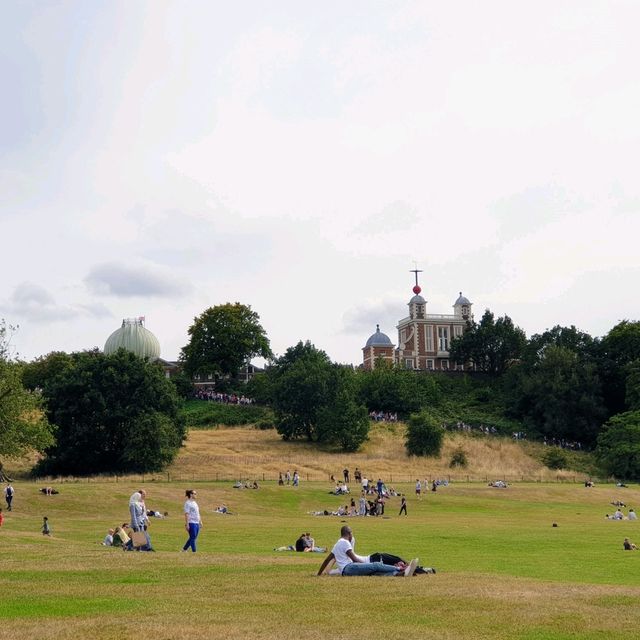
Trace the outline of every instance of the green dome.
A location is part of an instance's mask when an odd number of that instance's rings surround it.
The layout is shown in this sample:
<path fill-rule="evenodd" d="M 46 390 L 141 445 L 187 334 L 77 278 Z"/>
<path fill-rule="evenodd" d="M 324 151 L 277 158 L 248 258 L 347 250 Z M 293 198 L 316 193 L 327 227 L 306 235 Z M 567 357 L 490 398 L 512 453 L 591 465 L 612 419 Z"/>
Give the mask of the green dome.
<path fill-rule="evenodd" d="M 148 330 L 143 325 L 143 318 L 137 318 L 133 319 L 124 319 L 121 327 L 110 335 L 105 344 L 104 349 L 105 356 L 115 353 L 118 349 L 123 348 L 133 353 L 139 357 L 154 360 L 158 359 L 160 355 L 160 344 L 156 337 Z"/>

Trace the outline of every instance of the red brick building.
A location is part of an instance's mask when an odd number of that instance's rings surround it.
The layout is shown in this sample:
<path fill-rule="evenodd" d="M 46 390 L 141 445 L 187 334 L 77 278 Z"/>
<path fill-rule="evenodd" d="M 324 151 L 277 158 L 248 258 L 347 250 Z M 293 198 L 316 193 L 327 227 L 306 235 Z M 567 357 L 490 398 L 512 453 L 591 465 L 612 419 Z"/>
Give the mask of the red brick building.
<path fill-rule="evenodd" d="M 458 365 L 449 358 L 449 346 L 452 339 L 463 334 L 468 321 L 472 319 L 472 304 L 461 292 L 453 306 L 453 314 L 431 314 L 427 312 L 427 301 L 421 295 L 421 289 L 417 281 L 418 270 L 415 270 L 416 284 L 413 288 L 413 296 L 408 303 L 409 315 L 398 322 L 398 346 L 394 349 L 390 339 L 378 329 L 368 340 L 363 350 L 363 368 L 372 370 L 378 357 L 408 369 L 419 370 L 463 370 L 466 365 Z"/>

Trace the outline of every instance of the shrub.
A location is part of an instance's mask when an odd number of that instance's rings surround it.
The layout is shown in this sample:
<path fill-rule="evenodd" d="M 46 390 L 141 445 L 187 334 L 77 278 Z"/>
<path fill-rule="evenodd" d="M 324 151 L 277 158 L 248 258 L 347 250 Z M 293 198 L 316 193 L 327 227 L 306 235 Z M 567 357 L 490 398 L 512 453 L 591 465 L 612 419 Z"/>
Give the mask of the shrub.
<path fill-rule="evenodd" d="M 542 458 L 543 463 L 550 469 L 563 469 L 568 467 L 568 458 L 564 451 L 554 447 L 545 452 Z"/>
<path fill-rule="evenodd" d="M 452 467 L 458 466 L 461 467 L 466 467 L 468 463 L 466 454 L 464 450 L 460 447 L 453 452 L 450 462 L 449 466 Z"/>
<path fill-rule="evenodd" d="M 409 419 L 407 429 L 407 435 L 405 443 L 405 447 L 409 455 L 426 456 L 439 456 L 444 438 L 444 430 L 439 420 L 432 416 L 427 410 L 424 410 L 417 414 L 412 414 Z"/>

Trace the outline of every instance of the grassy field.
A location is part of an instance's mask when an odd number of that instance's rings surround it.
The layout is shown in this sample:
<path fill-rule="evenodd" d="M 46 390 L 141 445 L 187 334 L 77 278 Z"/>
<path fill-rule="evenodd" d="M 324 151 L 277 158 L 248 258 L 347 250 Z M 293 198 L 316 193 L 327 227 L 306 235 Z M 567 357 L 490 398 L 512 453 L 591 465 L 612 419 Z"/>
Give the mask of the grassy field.
<path fill-rule="evenodd" d="M 198 554 L 178 553 L 186 537 L 180 512 L 186 483 L 147 482 L 148 507 L 169 512 L 169 518 L 151 523 L 156 553 L 126 553 L 98 545 L 109 527 L 128 519 L 127 499 L 137 484 L 87 481 L 60 485 L 60 496 L 43 496 L 34 483 L 17 482 L 13 513 L 7 513 L 0 535 L 1 572 L 0 639 L 151 637 L 155 640 L 181 638 L 375 638 L 556 639 L 636 638 L 640 603 L 640 553 L 621 550 L 624 536 L 640 543 L 640 522 L 604 520 L 614 498 L 640 507 L 640 487 L 618 489 L 608 484 L 589 489 L 579 484 L 521 483 L 500 491 L 479 483 L 455 483 L 416 501 L 411 484 L 400 486 L 409 496 L 409 517 L 398 517 L 399 497 L 389 501 L 386 518 L 350 518 L 360 553 L 387 551 L 409 558 L 419 556 L 422 564 L 436 566 L 438 574 L 407 579 L 315 577 L 322 555 L 273 552 L 274 547 L 292 543 L 303 529 L 311 531 L 319 544 L 331 546 L 339 534 L 341 518 L 308 516 L 309 510 L 335 509 L 344 499 L 328 494 L 328 482 L 303 483 L 299 489 L 265 482 L 259 490 L 236 490 L 228 483 L 197 483 L 204 525 Z M 43 515 L 48 515 L 54 532 L 50 540 L 39 533 Z M 223 501 L 238 515 L 220 516 L 211 511 Z"/>

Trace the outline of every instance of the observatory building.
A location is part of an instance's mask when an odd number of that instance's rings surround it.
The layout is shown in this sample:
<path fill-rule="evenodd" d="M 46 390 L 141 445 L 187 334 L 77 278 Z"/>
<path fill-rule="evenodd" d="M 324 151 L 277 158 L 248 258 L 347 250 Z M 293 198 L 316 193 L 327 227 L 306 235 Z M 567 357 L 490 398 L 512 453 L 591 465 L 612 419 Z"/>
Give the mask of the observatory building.
<path fill-rule="evenodd" d="M 381 332 L 378 324 L 374 334 L 369 337 L 363 350 L 363 369 L 372 369 L 378 359 L 412 370 L 438 370 L 443 371 L 473 369 L 473 364 L 458 364 L 450 360 L 449 347 L 451 339 L 462 335 L 467 326 L 467 322 L 473 319 L 471 311 L 472 304 L 461 292 L 453 306 L 453 314 L 427 314 L 427 300 L 421 296 L 422 290 L 418 283 L 418 275 L 420 271 L 415 269 L 415 285 L 412 290 L 413 296 L 408 303 L 409 315 L 398 322 L 398 345 L 396 349 L 388 336 Z"/>

